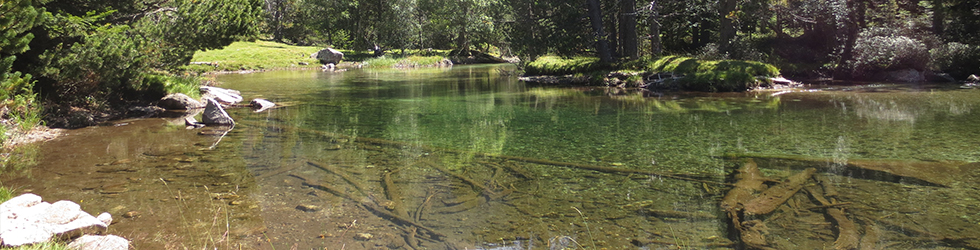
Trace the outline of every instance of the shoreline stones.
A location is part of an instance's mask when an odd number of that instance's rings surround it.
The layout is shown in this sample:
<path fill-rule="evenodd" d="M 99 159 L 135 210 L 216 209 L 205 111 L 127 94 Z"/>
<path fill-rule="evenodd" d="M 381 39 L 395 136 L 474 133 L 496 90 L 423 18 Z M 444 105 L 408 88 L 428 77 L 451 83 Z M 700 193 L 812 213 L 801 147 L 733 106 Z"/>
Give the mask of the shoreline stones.
<path fill-rule="evenodd" d="M 26 193 L 11 199 L 0 205 L 0 245 L 13 247 L 47 242 L 55 238 L 64 240 L 78 238 L 83 235 L 104 233 L 112 221 L 111 214 L 103 213 L 96 217 L 82 211 L 77 203 L 64 200 L 53 203 L 43 202 L 41 197 L 30 193 Z M 79 246 L 91 246 L 76 249 L 128 249 L 129 241 L 116 235 L 112 240 L 114 248 L 104 244 L 96 244 L 78 243 Z"/>
<path fill-rule="evenodd" d="M 206 99 L 207 104 L 203 113 L 202 114 L 202 122 L 206 125 L 233 125 L 236 123 L 234 121 L 217 100 L 208 98 L 210 99 Z"/>
<path fill-rule="evenodd" d="M 310 57 L 318 60 L 323 64 L 338 64 L 342 60 L 344 55 L 343 53 L 332 48 L 326 48 L 314 53 Z"/>
<path fill-rule="evenodd" d="M 188 110 L 198 108 L 205 106 L 201 102 L 194 99 L 182 93 L 176 93 L 174 94 L 170 94 L 164 97 L 159 101 L 157 105 L 167 110 Z"/>
<path fill-rule="evenodd" d="M 249 105 L 253 110 L 253 112 L 257 112 L 255 113 L 261 112 L 270 108 L 273 108 L 276 104 L 272 102 L 264 99 L 257 98 L 250 101 Z"/>

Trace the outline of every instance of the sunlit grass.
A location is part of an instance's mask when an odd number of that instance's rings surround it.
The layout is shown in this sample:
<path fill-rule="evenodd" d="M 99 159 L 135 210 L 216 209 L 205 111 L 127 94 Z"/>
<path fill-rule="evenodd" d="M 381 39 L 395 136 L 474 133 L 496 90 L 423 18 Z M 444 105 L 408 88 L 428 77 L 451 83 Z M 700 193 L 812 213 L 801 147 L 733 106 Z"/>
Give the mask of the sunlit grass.
<path fill-rule="evenodd" d="M 571 57 L 547 56 L 543 56 L 527 64 L 524 69 L 526 75 L 564 75 L 582 73 L 604 69 L 607 65 L 600 63 L 598 58 L 581 56 Z"/>
<path fill-rule="evenodd" d="M 398 56 L 384 56 L 365 60 L 362 64 L 370 68 L 407 68 L 430 67 L 439 66 L 444 59 L 442 56 L 416 56 L 415 55 L 402 57 Z"/>
<path fill-rule="evenodd" d="M 315 46 L 298 46 L 266 41 L 247 42 L 243 41 L 234 43 L 222 49 L 197 52 L 191 62 L 204 62 L 211 63 L 211 65 L 200 64 L 187 66 L 187 70 L 198 72 L 219 71 L 256 70 L 286 68 L 312 68 L 319 67 L 319 61 L 310 57 L 310 55 L 324 48 Z M 346 54 L 351 51 L 340 50 Z"/>

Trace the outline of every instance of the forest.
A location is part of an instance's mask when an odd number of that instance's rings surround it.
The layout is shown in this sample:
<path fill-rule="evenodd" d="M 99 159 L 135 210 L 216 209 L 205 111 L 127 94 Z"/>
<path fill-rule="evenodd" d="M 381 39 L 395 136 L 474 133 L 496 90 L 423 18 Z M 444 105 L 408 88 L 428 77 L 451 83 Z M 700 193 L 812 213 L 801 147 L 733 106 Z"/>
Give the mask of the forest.
<path fill-rule="evenodd" d="M 980 30 L 980 2 L 968 0 L 689 0 L 644 1 L 626 0 L 363 0 L 342 1 L 320 0 L 11 0 L 0 5 L 0 24 L 4 31 L 0 39 L 0 92 L 3 119 L 26 128 L 44 122 L 50 126 L 69 127 L 90 125 L 99 120 L 130 115 L 126 107 L 155 100 L 167 93 L 195 90 L 200 80 L 184 69 L 196 51 L 218 49 L 240 40 L 268 40 L 297 45 L 310 45 L 357 50 L 387 50 L 468 49 L 504 56 L 516 56 L 526 63 L 545 55 L 597 57 L 604 64 L 671 55 L 683 55 L 711 59 L 734 59 L 764 62 L 778 66 L 784 75 L 805 79 L 876 80 L 881 72 L 912 69 L 934 78 L 960 80 L 980 71 L 980 40 L 974 31 Z"/>

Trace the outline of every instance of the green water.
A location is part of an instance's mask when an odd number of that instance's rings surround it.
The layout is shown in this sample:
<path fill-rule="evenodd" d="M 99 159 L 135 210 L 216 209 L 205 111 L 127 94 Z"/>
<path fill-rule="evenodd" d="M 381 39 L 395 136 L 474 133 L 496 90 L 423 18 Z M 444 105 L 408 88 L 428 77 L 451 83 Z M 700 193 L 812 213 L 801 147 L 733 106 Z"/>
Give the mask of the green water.
<path fill-rule="evenodd" d="M 83 209 L 113 212 L 118 218 L 128 210 L 142 214 L 113 225 L 142 249 L 208 248 L 313 249 L 563 249 L 613 249 L 740 248 L 741 241 L 719 204 L 735 180 L 731 174 L 743 163 L 730 155 L 755 155 L 761 171 L 775 182 L 812 167 L 840 193 L 830 198 L 854 224 L 862 246 L 883 249 L 980 248 L 980 193 L 974 183 L 980 175 L 972 162 L 980 162 L 980 115 L 980 91 L 944 86 L 887 84 L 828 87 L 782 92 L 725 93 L 658 93 L 590 87 L 568 88 L 528 86 L 517 80 L 512 67 L 499 65 L 410 70 L 285 71 L 217 76 L 222 87 L 240 90 L 246 99 L 264 98 L 279 104 L 277 108 L 257 113 L 240 107 L 228 111 L 239 123 L 227 133 L 190 130 L 153 118 L 90 129 L 41 146 L 41 158 L 31 171 L 0 175 L 4 183 L 57 199 L 91 200 Z M 808 191 L 795 193 L 771 214 L 743 217 L 764 222 L 768 247 L 779 249 L 832 249 L 840 229 Z M 921 164 L 913 170 L 864 169 L 842 163 L 860 161 Z M 98 181 L 59 186 L 72 173 L 83 174 Z M 810 179 L 807 190 L 821 187 Z"/>

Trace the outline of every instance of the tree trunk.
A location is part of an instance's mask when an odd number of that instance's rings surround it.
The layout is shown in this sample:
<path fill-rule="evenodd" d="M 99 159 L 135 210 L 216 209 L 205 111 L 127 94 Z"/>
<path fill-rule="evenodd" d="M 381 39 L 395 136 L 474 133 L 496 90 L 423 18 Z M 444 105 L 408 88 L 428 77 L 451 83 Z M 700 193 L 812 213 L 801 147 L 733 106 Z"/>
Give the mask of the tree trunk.
<path fill-rule="evenodd" d="M 622 55 L 631 59 L 636 59 L 639 57 L 637 45 L 637 32 L 636 28 L 637 24 L 636 17 L 636 4 L 635 0 L 620 0 L 620 15 L 619 30 L 621 50 Z"/>
<path fill-rule="evenodd" d="M 719 3 L 719 25 L 720 23 L 719 32 L 719 39 L 718 41 L 719 51 L 727 54 L 731 46 L 731 43 L 735 36 L 736 32 L 733 20 L 730 15 L 735 9 L 737 5 L 737 0 L 721 0 Z"/>
<path fill-rule="evenodd" d="M 848 0 L 847 3 L 848 15 L 848 19 L 845 24 L 844 33 L 846 37 L 843 46 L 843 48 L 834 71 L 833 76 L 834 80 L 843 79 L 851 79 L 852 77 L 850 67 L 847 66 L 848 62 L 853 58 L 853 50 L 861 28 L 865 15 L 866 10 L 864 0 Z"/>
<path fill-rule="evenodd" d="M 649 34 L 651 50 L 651 56 L 656 57 L 661 55 L 662 51 L 662 41 L 660 35 L 660 31 L 659 14 L 655 0 L 649 6 L 651 13 L 648 19 L 650 25 L 649 30 Z"/>
<path fill-rule="evenodd" d="M 598 0 L 587 0 L 588 13 L 596 40 L 596 48 L 601 62 L 608 63 L 612 63 L 612 57 L 609 48 L 608 42 L 605 38 L 605 33 L 603 30 L 601 7 Z"/>
<path fill-rule="evenodd" d="M 941 38 L 945 37 L 943 33 L 944 31 L 945 14 L 945 10 L 943 5 L 945 1 L 943 0 L 932 0 L 933 9 L 933 18 L 932 22 L 934 35 L 935 34 Z"/>

